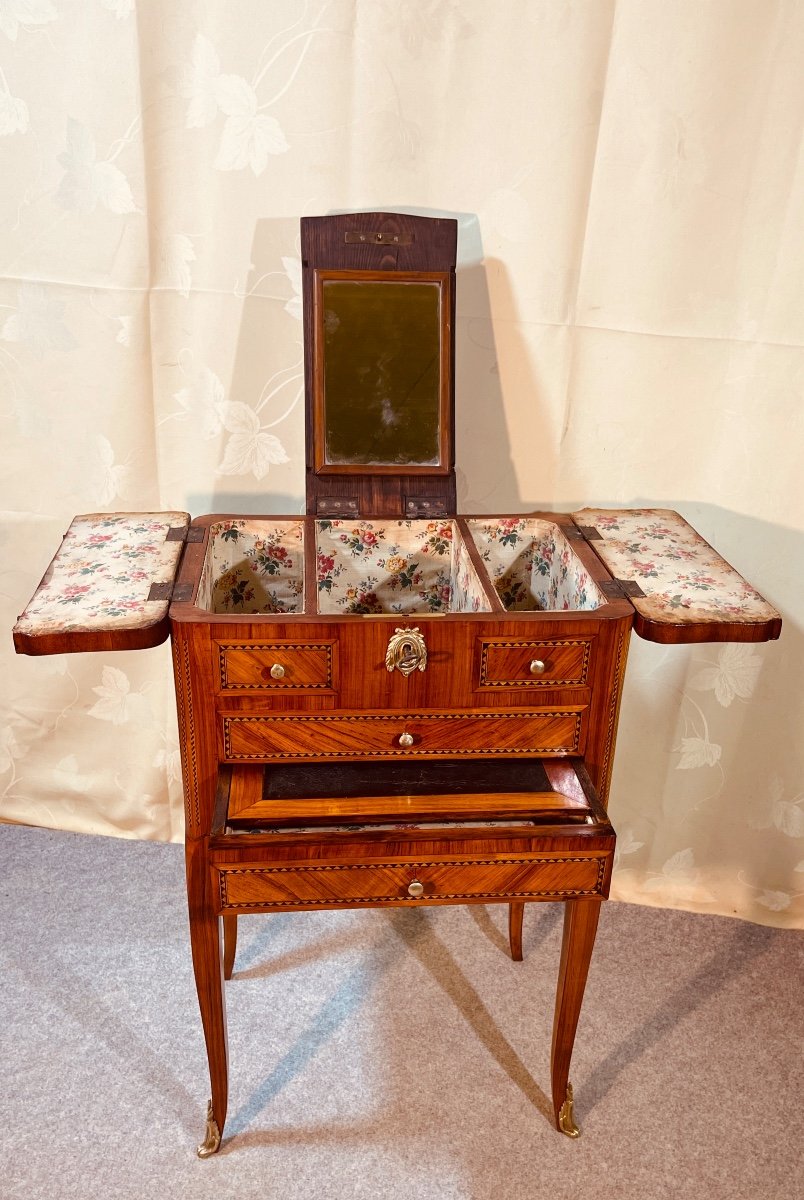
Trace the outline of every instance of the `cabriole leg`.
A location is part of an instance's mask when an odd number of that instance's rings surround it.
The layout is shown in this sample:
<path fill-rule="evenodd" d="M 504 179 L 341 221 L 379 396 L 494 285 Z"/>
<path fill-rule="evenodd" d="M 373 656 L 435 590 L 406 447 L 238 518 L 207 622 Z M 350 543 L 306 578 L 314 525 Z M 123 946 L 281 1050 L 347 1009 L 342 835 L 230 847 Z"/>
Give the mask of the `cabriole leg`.
<path fill-rule="evenodd" d="M 557 1129 L 572 1138 L 578 1138 L 580 1131 L 574 1120 L 572 1087 L 569 1081 L 569 1071 L 574 1041 L 599 919 L 601 900 L 596 898 L 588 899 L 565 900 L 564 923 L 552 1042 L 551 1061 L 552 1095 Z"/>
<path fill-rule="evenodd" d="M 187 881 L 191 948 L 196 985 L 207 1050 L 212 1094 L 208 1107 L 205 1138 L 197 1150 L 199 1157 L 206 1158 L 215 1153 L 219 1147 L 226 1117 L 228 1098 L 228 1055 L 223 977 L 221 922 L 212 901 L 209 877 L 209 868 L 205 840 L 186 842 Z"/>

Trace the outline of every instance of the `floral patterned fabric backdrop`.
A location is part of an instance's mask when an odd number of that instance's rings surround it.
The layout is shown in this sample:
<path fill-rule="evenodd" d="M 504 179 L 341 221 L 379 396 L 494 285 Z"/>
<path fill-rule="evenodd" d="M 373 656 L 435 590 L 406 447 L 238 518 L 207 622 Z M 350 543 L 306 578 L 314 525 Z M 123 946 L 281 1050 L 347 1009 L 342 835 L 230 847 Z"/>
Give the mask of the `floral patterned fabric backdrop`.
<path fill-rule="evenodd" d="M 32 659 L 13 655 L 10 632 L 75 512 L 128 510 L 294 514 L 302 510 L 304 470 L 298 217 L 338 210 L 395 208 L 459 217 L 457 414 L 460 509 L 481 514 L 617 505 L 676 508 L 784 613 L 780 643 L 666 648 L 633 639 L 610 807 L 621 840 L 613 894 L 632 901 L 741 915 L 769 924 L 804 925 L 804 752 L 802 699 L 804 362 L 804 73 L 804 6 L 792 0 L 429 0 L 80 0 L 0 0 L 0 411 L 2 415 L 2 717 L 0 725 L 0 816 L 6 820 L 139 838 L 180 839 L 183 825 L 169 650 Z"/>

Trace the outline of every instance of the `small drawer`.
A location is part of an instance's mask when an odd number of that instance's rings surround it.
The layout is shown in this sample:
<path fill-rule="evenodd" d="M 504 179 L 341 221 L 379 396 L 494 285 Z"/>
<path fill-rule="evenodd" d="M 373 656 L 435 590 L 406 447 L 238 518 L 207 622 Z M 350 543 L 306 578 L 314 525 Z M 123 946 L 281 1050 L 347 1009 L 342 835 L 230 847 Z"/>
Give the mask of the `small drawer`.
<path fill-rule="evenodd" d="M 349 906 L 392 906 L 425 904 L 573 898 L 606 894 L 612 851 L 590 849 L 585 853 L 458 860 L 393 861 L 263 865 L 219 864 L 212 867 L 221 912 L 236 911 Z"/>
<path fill-rule="evenodd" d="M 481 639 L 480 670 L 480 687 L 497 687 L 512 688 L 531 687 L 584 686 L 588 683 L 592 638 L 574 638 L 549 641 L 497 640 Z"/>
<path fill-rule="evenodd" d="M 583 752 L 585 705 L 570 705 L 559 708 L 544 708 L 533 711 L 418 714 L 291 715 L 257 716 L 234 714 L 222 715 L 222 753 L 225 761 L 366 759 L 482 757 L 486 755 L 529 756 Z"/>
<path fill-rule="evenodd" d="M 218 685 L 220 691 L 267 690 L 331 690 L 333 686 L 334 641 L 311 642 L 233 643 L 218 643 Z"/>

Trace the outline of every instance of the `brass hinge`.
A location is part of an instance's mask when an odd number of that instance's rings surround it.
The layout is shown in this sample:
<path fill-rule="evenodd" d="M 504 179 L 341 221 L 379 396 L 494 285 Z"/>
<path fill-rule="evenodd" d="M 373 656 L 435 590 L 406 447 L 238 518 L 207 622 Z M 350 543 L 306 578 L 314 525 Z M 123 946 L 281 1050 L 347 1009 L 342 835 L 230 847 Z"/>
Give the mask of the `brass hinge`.
<path fill-rule="evenodd" d="M 645 597 L 645 593 L 637 582 L 632 580 L 612 579 L 598 582 L 598 586 L 607 598 L 612 599 L 628 598 L 632 599 Z"/>
<path fill-rule="evenodd" d="M 405 518 L 447 517 L 448 513 L 446 502 L 442 499 L 437 497 L 427 497 L 413 498 L 405 497 Z"/>
<path fill-rule="evenodd" d="M 176 542 L 199 543 L 203 541 L 205 532 L 204 528 L 191 526 L 187 527 L 180 526 L 178 527 L 169 527 L 165 540 L 169 542 Z"/>
<path fill-rule="evenodd" d="M 316 501 L 316 515 L 320 516 L 355 517 L 359 515 L 358 499 L 352 498 L 318 497 Z"/>
<path fill-rule="evenodd" d="M 192 599 L 193 584 L 184 584 L 177 586 L 172 582 L 164 582 L 152 584 L 147 597 L 147 601 L 158 601 L 187 602 Z"/>
<path fill-rule="evenodd" d="M 593 526 L 577 526 L 569 526 L 563 527 L 565 538 L 569 541 L 602 541 L 602 534 Z"/>

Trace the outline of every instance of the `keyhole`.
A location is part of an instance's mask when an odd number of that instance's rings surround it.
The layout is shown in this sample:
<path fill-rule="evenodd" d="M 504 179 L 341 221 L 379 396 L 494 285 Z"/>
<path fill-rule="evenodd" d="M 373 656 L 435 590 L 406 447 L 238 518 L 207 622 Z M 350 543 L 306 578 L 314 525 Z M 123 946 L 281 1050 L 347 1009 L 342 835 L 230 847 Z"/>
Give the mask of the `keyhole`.
<path fill-rule="evenodd" d="M 401 661 L 402 665 L 416 664 L 418 656 L 413 645 L 407 642 L 402 644 L 402 650 Z"/>

